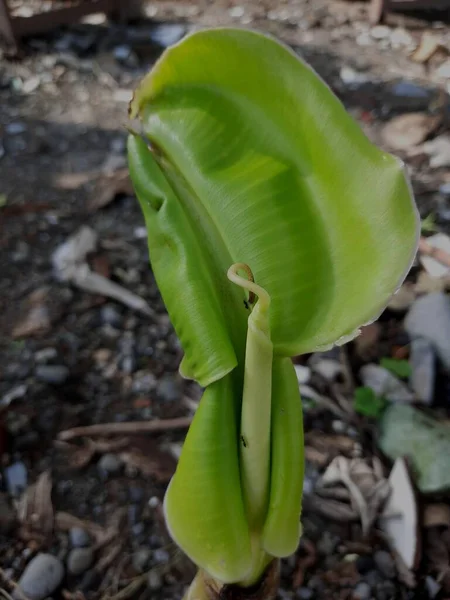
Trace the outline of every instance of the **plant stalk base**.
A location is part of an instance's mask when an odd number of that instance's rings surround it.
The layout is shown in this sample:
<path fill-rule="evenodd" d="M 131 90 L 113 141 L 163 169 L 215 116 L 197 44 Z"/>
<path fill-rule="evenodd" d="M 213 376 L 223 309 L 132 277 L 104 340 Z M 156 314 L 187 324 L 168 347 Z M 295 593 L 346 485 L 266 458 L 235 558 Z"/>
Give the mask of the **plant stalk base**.
<path fill-rule="evenodd" d="M 273 600 L 276 596 L 279 584 L 280 571 L 279 560 L 273 560 L 266 569 L 260 581 L 256 584 L 250 587 L 244 587 L 234 584 L 223 584 L 214 579 L 204 572 L 200 570 L 195 577 L 184 597 L 184 600 Z"/>

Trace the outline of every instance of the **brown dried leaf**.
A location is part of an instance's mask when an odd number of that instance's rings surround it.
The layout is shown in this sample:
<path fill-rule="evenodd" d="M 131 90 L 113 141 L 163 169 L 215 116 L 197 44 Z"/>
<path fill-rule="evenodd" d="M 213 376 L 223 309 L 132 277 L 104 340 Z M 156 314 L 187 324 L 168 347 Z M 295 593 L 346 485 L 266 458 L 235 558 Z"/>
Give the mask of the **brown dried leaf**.
<path fill-rule="evenodd" d="M 326 466 L 329 462 L 330 458 L 328 453 L 318 450 L 310 446 L 305 446 L 305 457 L 306 461 L 320 468 Z"/>
<path fill-rule="evenodd" d="M 52 482 L 49 471 L 44 471 L 33 485 L 29 486 L 19 501 L 18 510 L 18 519 L 21 524 L 21 538 L 28 540 L 36 539 L 42 543 L 49 540 L 53 530 L 54 522 L 54 512 L 51 498 Z"/>
<path fill-rule="evenodd" d="M 134 191 L 129 177 L 128 168 L 121 168 L 112 173 L 108 173 L 98 178 L 93 192 L 91 198 L 87 204 L 87 208 L 88 212 L 94 212 L 104 207 L 114 200 L 118 194 L 133 195 Z"/>
<path fill-rule="evenodd" d="M 308 503 L 309 508 L 327 518 L 340 522 L 349 522 L 358 520 L 359 516 L 358 512 L 348 504 L 334 500 L 328 499 L 324 499 L 314 494 L 311 498 L 310 504 Z"/>
<path fill-rule="evenodd" d="M 436 503 L 434 504 L 429 504 L 425 506 L 423 520 L 423 524 L 425 528 L 441 526 L 446 527 L 450 527 L 450 507 L 448 504 L 440 503 Z"/>
<path fill-rule="evenodd" d="M 92 170 L 78 173 L 63 173 L 56 176 L 53 181 L 54 186 L 64 190 L 74 190 L 98 178 L 99 178 L 100 172 L 99 170 Z"/>
<path fill-rule="evenodd" d="M 422 35 L 419 45 L 411 56 L 411 58 L 414 62 L 421 63 L 425 63 L 429 61 L 431 57 L 435 54 L 437 50 L 441 47 L 440 38 L 428 31 L 425 31 Z"/>
<path fill-rule="evenodd" d="M 159 451 L 155 452 L 150 455 L 144 454 L 137 450 L 133 450 L 128 452 L 123 452 L 119 454 L 120 459 L 129 467 L 139 470 L 144 475 L 154 477 L 158 482 L 167 483 L 175 472 L 176 463 L 171 455 Z"/>
<path fill-rule="evenodd" d="M 68 531 L 75 526 L 85 530 L 95 539 L 97 543 L 105 538 L 106 531 L 103 527 L 91 521 L 80 519 L 68 513 L 60 511 L 55 514 L 55 526 L 57 530 Z"/>
<path fill-rule="evenodd" d="M 395 117 L 385 124 L 381 131 L 381 135 L 384 142 L 389 148 L 396 151 L 401 150 L 406 151 L 422 143 L 435 131 L 442 121 L 442 116 L 433 116 L 423 113 L 408 113 Z"/>
<path fill-rule="evenodd" d="M 51 323 L 51 317 L 47 301 L 49 293 L 49 287 L 42 287 L 31 293 L 25 301 L 19 313 L 20 317 L 13 328 L 11 334 L 14 339 L 40 334 L 44 333 L 50 329 Z"/>

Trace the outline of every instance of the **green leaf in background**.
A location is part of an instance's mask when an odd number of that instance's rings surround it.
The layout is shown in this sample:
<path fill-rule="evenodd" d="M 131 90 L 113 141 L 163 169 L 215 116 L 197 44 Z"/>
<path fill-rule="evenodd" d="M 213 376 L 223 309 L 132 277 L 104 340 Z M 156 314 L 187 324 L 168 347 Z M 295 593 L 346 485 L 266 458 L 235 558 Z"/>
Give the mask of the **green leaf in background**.
<path fill-rule="evenodd" d="M 276 40 L 256 32 L 227 28 L 196 32 L 166 51 L 135 92 L 130 116 L 140 118 L 150 146 L 147 159 L 132 138 L 129 145 L 130 171 L 134 182 L 143 161 L 158 163 L 150 169 L 160 170 L 152 192 L 160 198 L 159 206 L 146 201 L 142 185 L 135 188 L 153 232 L 150 237 L 150 253 L 156 279 L 186 354 L 182 371 L 202 382 L 212 380 L 233 367 L 229 344 L 231 339 L 238 354 L 243 352 L 246 322 L 243 292 L 227 286 L 226 273 L 232 263 L 243 262 L 250 266 L 257 282 L 271 295 L 271 330 L 275 353 L 287 356 L 308 352 L 353 337 L 361 325 L 374 320 L 403 279 L 414 257 L 419 230 L 419 221 L 401 161 L 375 148 L 320 78 L 299 57 Z M 209 355 L 208 366 L 200 376 L 197 371 L 204 355 Z M 185 233 L 192 241 L 181 248 L 178 237 Z M 189 332 L 181 330 L 188 321 L 192 326 Z"/>
<path fill-rule="evenodd" d="M 380 365 L 394 374 L 399 377 L 405 379 L 411 376 L 412 369 L 410 363 L 406 360 L 402 359 L 398 359 L 383 357 L 380 362 Z"/>
<path fill-rule="evenodd" d="M 378 397 L 372 389 L 368 387 L 359 387 L 355 390 L 354 405 L 355 411 L 361 415 L 373 418 L 378 418 L 382 413 L 388 402 L 383 398 Z"/>

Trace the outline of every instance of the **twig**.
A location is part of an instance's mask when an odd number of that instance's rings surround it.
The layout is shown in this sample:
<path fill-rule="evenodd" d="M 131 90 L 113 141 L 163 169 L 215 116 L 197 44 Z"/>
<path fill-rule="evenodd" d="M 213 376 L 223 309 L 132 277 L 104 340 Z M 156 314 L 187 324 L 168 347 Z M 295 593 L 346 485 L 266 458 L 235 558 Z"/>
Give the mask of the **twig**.
<path fill-rule="evenodd" d="M 442 264 L 450 268 L 450 254 L 443 250 L 438 248 L 433 247 L 424 237 L 421 237 L 419 243 L 419 252 L 425 255 L 430 256 Z"/>
<path fill-rule="evenodd" d="M 144 421 L 140 421 L 121 423 L 108 423 L 82 427 L 77 427 L 63 431 L 58 434 L 58 440 L 67 441 L 82 436 L 136 434 L 151 432 L 158 432 L 172 430 L 183 429 L 188 428 L 192 421 L 192 417 L 179 417 L 179 418 L 156 420 L 148 422 Z"/>
<path fill-rule="evenodd" d="M 111 596 L 104 595 L 101 600 L 126 600 L 131 597 L 146 583 L 148 576 L 148 572 L 147 572 L 136 578 L 128 585 L 115 595 Z"/>
<path fill-rule="evenodd" d="M 0 577 L 13 588 L 14 588 L 14 594 L 19 597 L 20 600 L 29 600 L 29 599 L 22 590 L 17 582 L 7 577 L 5 572 L 0 566 Z"/>

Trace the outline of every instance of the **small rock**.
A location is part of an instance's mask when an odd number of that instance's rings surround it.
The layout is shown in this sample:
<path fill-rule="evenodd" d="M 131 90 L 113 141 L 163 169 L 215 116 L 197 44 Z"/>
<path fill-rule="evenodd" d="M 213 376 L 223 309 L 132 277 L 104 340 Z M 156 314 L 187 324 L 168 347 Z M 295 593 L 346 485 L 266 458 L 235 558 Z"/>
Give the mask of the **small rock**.
<path fill-rule="evenodd" d="M 67 560 L 67 567 L 69 573 L 76 576 L 80 575 L 89 569 L 93 562 L 94 558 L 94 553 L 92 548 L 88 547 L 89 548 L 73 548 L 69 553 Z"/>
<path fill-rule="evenodd" d="M 185 35 L 186 31 L 186 27 L 183 25 L 173 23 L 175 24 L 162 24 L 157 26 L 153 28 L 150 34 L 151 39 L 158 44 L 164 48 L 172 45 L 176 43 Z"/>
<path fill-rule="evenodd" d="M 440 591 L 441 590 L 441 586 L 433 577 L 429 576 L 427 576 L 425 580 L 425 585 L 428 592 L 430 599 L 434 599 Z"/>
<path fill-rule="evenodd" d="M 158 386 L 157 390 L 160 397 L 164 400 L 169 402 L 173 402 L 180 399 L 181 393 L 181 388 L 180 383 L 176 374 L 172 376 L 165 376 L 158 382 Z"/>
<path fill-rule="evenodd" d="M 101 320 L 103 324 L 107 324 L 111 325 L 115 327 L 119 327 L 122 322 L 122 316 L 117 308 L 114 305 L 108 304 L 101 308 L 100 315 Z"/>
<path fill-rule="evenodd" d="M 334 535 L 327 531 L 324 531 L 323 535 L 317 544 L 317 551 L 321 554 L 326 556 L 333 554 L 333 553 L 340 541 L 340 539 L 338 536 Z"/>
<path fill-rule="evenodd" d="M 298 383 L 301 384 L 307 384 L 311 377 L 311 370 L 309 367 L 301 365 L 296 364 L 294 366 L 297 377 Z"/>
<path fill-rule="evenodd" d="M 361 368 L 360 373 L 364 386 L 371 388 L 377 396 L 385 398 L 393 402 L 406 403 L 412 402 L 414 398 L 413 395 L 406 385 L 385 368 L 374 364 L 367 364 Z"/>
<path fill-rule="evenodd" d="M 302 600 L 310 600 L 313 598 L 314 594 L 313 590 L 307 587 L 301 587 L 296 590 L 296 596 Z"/>
<path fill-rule="evenodd" d="M 378 584 L 376 588 L 376 596 L 377 600 L 391 600 L 396 597 L 397 586 L 391 581 L 383 581 Z"/>
<path fill-rule="evenodd" d="M 27 384 L 23 384 L 10 389 L 7 393 L 3 395 L 0 401 L 0 406 L 6 407 L 14 401 L 22 398 L 26 395 L 28 388 Z"/>
<path fill-rule="evenodd" d="M 15 526 L 16 518 L 14 510 L 10 506 L 8 500 L 5 494 L 0 493 L 0 535 L 8 535 L 12 531 Z"/>
<path fill-rule="evenodd" d="M 429 155 L 429 164 L 432 169 L 436 169 L 450 166 L 450 136 L 443 134 L 423 144 L 422 148 L 425 153 Z"/>
<path fill-rule="evenodd" d="M 115 474 L 119 472 L 122 466 L 122 461 L 116 455 L 111 453 L 106 453 L 108 454 L 103 455 L 97 464 L 98 468 L 102 474 Z"/>
<path fill-rule="evenodd" d="M 417 338 L 423 338 L 429 341 L 434 347 L 439 357 L 447 369 L 450 369 L 450 301 L 444 293 L 438 292 L 434 292 L 422 297 L 416 300 L 412 306 L 405 320 L 404 325 L 407 332 L 412 339 Z"/>
<path fill-rule="evenodd" d="M 364 577 L 366 582 L 372 587 L 374 587 L 384 580 L 383 579 L 378 570 L 374 569 L 368 572 Z"/>
<path fill-rule="evenodd" d="M 434 395 L 435 379 L 435 357 L 434 350 L 430 342 L 424 339 L 418 338 L 413 340 L 410 347 L 410 362 L 412 371 L 410 381 L 410 385 L 414 392 L 418 400 L 428 405 L 432 404 Z"/>
<path fill-rule="evenodd" d="M 55 359 L 58 355 L 57 349 L 52 347 L 48 347 L 37 351 L 34 355 L 34 360 L 35 358 L 36 363 L 46 363 L 50 361 Z"/>
<path fill-rule="evenodd" d="M 155 570 L 151 570 L 148 575 L 147 582 L 148 586 L 150 590 L 157 590 L 161 588 L 163 583 L 162 580 L 161 575 Z"/>
<path fill-rule="evenodd" d="M 134 524 L 131 529 L 134 536 L 138 537 L 144 532 L 145 528 L 145 527 L 144 523 L 140 522 Z"/>
<path fill-rule="evenodd" d="M 79 527 L 74 527 L 70 529 L 69 534 L 70 543 L 73 548 L 81 548 L 86 547 L 91 545 L 92 541 L 90 536 L 83 528 Z"/>
<path fill-rule="evenodd" d="M 10 134 L 11 135 L 16 135 L 24 133 L 26 130 L 26 126 L 24 123 L 20 122 L 13 122 L 6 125 L 5 128 L 6 133 Z"/>
<path fill-rule="evenodd" d="M 369 584 L 363 581 L 359 583 L 358 583 L 355 588 L 353 592 L 353 596 L 352 597 L 356 600 L 368 600 L 371 596 L 371 588 Z"/>
<path fill-rule="evenodd" d="M 240 6 L 235 6 L 231 8 L 230 8 L 228 12 L 231 17 L 236 18 L 241 18 L 245 15 L 245 11 L 244 7 Z"/>
<path fill-rule="evenodd" d="M 356 558 L 355 565 L 359 573 L 363 575 L 367 573 L 375 568 L 375 564 L 372 555 L 363 555 Z"/>
<path fill-rule="evenodd" d="M 28 478 L 27 470 L 23 462 L 17 462 L 5 468 L 5 474 L 6 486 L 9 493 L 13 496 L 18 497 L 25 490 L 27 486 Z"/>
<path fill-rule="evenodd" d="M 331 382 L 335 380 L 342 372 L 342 365 L 338 361 L 331 359 L 325 359 L 320 357 L 320 355 L 313 355 L 310 360 L 309 363 L 313 371 L 314 371 L 323 377 L 327 381 Z"/>
<path fill-rule="evenodd" d="M 377 25 L 371 29 L 370 33 L 373 39 L 380 40 L 388 38 L 390 38 L 391 34 L 391 30 L 389 27 L 382 25 Z"/>
<path fill-rule="evenodd" d="M 49 384 L 60 385 L 66 382 L 69 376 L 70 372 L 66 366 L 62 365 L 38 365 L 35 371 L 35 375 L 39 380 Z"/>
<path fill-rule="evenodd" d="M 52 555 L 44 553 L 40 553 L 31 560 L 19 580 L 18 584 L 20 589 L 26 597 L 32 600 L 43 600 L 52 594 L 58 588 L 62 581 L 64 576 L 64 569 L 63 565 L 59 559 Z M 14 593 L 13 597 L 18 600 L 23 597 L 18 593 Z"/>
<path fill-rule="evenodd" d="M 167 551 L 161 548 L 159 548 L 154 551 L 154 558 L 155 562 L 160 563 L 167 563 L 169 560 L 169 555 Z"/>
<path fill-rule="evenodd" d="M 396 570 L 394 561 L 390 554 L 386 551 L 380 550 L 374 553 L 374 560 L 377 567 L 381 574 L 388 579 L 393 579 L 396 575 Z"/>
<path fill-rule="evenodd" d="M 102 579 L 102 574 L 96 569 L 94 568 L 84 573 L 80 583 L 78 585 L 78 589 L 82 592 L 87 592 L 91 591 L 96 588 Z"/>
<path fill-rule="evenodd" d="M 135 570 L 140 573 L 145 571 L 149 564 L 151 556 L 151 550 L 146 547 L 140 547 L 133 555 L 132 560 L 132 564 Z"/>

